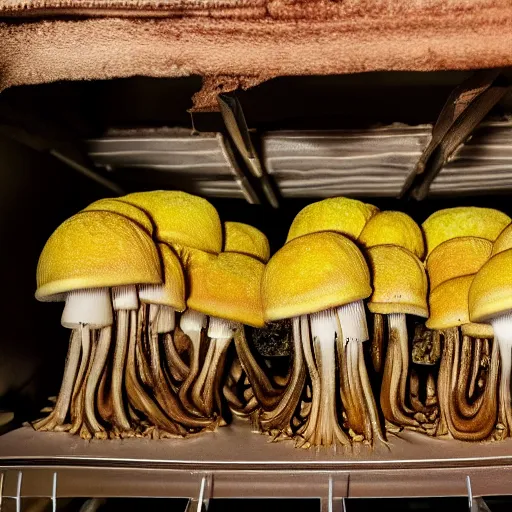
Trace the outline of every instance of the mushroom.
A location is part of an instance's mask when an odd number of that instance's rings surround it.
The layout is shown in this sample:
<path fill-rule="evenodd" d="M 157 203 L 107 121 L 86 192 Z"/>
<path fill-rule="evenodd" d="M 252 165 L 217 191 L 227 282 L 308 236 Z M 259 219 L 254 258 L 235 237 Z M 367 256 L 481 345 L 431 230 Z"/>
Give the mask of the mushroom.
<path fill-rule="evenodd" d="M 415 411 L 406 404 L 407 387 L 409 378 L 409 339 L 406 315 L 412 315 L 426 318 L 428 314 L 426 298 L 428 284 L 423 264 L 415 255 L 404 248 L 396 245 L 376 245 L 366 250 L 372 273 L 373 293 L 368 303 L 368 308 L 374 316 L 374 337 L 384 338 L 384 316 L 387 322 L 388 341 L 380 397 L 380 403 L 385 420 L 400 427 L 418 427 L 420 423 L 414 418 Z"/>
<path fill-rule="evenodd" d="M 443 341 L 443 349 L 437 385 L 442 425 L 439 426 L 438 436 L 448 431 L 455 439 L 470 441 L 484 440 L 490 436 L 496 423 L 498 407 L 497 388 L 499 369 L 498 346 L 495 342 L 489 347 L 493 334 L 489 325 L 470 322 L 468 303 L 469 291 L 475 275 L 467 275 L 453 278 L 443 282 L 430 292 L 429 302 L 430 308 L 430 316 L 426 323 L 427 327 L 438 332 Z"/>
<path fill-rule="evenodd" d="M 474 207 L 457 207 L 439 210 L 427 218 L 422 225 L 423 230 L 427 247 L 427 255 L 431 253 L 435 248 L 443 242 L 455 238 L 468 236 L 489 239 L 492 243 L 511 222 L 511 218 L 502 212 L 494 209 Z"/>
<path fill-rule="evenodd" d="M 365 367 L 362 344 L 368 337 L 363 300 L 371 294 L 370 277 L 367 265 L 357 246 L 347 238 L 336 233 L 323 232 L 304 235 L 290 241 L 271 258 L 266 267 L 263 280 L 262 292 L 265 317 L 269 321 L 291 318 L 298 371 L 305 366 L 310 380 L 310 390 L 306 387 L 303 394 L 306 400 L 310 394 L 310 404 L 301 404 L 298 424 L 281 425 L 281 430 L 292 429 L 298 446 L 306 447 L 310 446 L 350 445 L 350 430 L 355 439 L 365 439 L 371 443 L 376 438 L 383 440 L 377 409 Z M 346 413 L 347 421 L 342 420 Z"/>
<path fill-rule="evenodd" d="M 265 265 L 255 258 L 242 254 L 224 252 L 217 255 L 197 253 L 188 259 L 186 270 L 190 292 L 187 300 L 188 310 L 182 317 L 181 326 L 183 331 L 191 336 L 200 336 L 206 319 L 208 319 L 208 346 L 205 357 L 195 379 L 190 382 L 185 381 L 180 388 L 180 396 L 185 403 L 192 403 L 198 411 L 208 417 L 213 414 L 222 416 L 221 392 L 223 383 L 224 364 L 227 350 L 236 333 L 244 330 L 243 324 L 261 328 L 264 324 L 260 290 Z M 191 321 L 193 314 L 196 318 L 195 331 Z M 190 315 L 185 321 L 186 315 Z"/>
<path fill-rule="evenodd" d="M 300 211 L 294 219 L 288 233 L 287 242 L 306 234 L 325 231 L 331 231 L 339 233 L 353 240 L 357 240 L 366 224 L 379 211 L 377 207 L 353 199 L 342 197 L 334 197 L 313 203 L 307 206 Z"/>
<path fill-rule="evenodd" d="M 501 362 L 499 399 L 499 416 L 500 422 L 505 428 L 506 435 L 512 435 L 512 401 L 510 385 L 511 384 L 512 348 L 512 249 L 501 250 L 506 246 L 499 244 L 499 252 L 490 258 L 478 272 L 471 284 L 469 292 L 469 312 L 472 322 L 483 322 L 490 323 L 494 331 L 495 339 L 499 347 Z"/>
<path fill-rule="evenodd" d="M 123 291 L 129 296 L 134 285 L 142 283 L 156 284 L 161 282 L 161 269 L 157 250 L 149 234 L 122 215 L 105 211 L 88 211 L 77 214 L 61 224 L 48 240 L 41 254 L 38 265 L 36 299 L 43 301 L 66 301 L 61 321 L 63 326 L 73 329 L 70 351 L 66 363 L 62 385 L 56 405 L 49 417 L 34 424 L 35 428 L 41 430 L 63 429 L 75 385 L 84 389 L 82 398 L 76 397 L 84 412 L 75 414 L 83 421 L 82 425 L 74 425 L 73 431 L 80 429 L 83 436 L 106 437 L 107 433 L 96 416 L 96 393 L 110 351 L 113 317 L 110 288 L 116 288 L 113 295 L 118 305 Z M 117 409 L 115 420 L 124 429 L 126 417 Z M 117 396 L 112 401 L 118 405 L 121 398 Z M 82 354 L 82 364 L 77 365 Z M 97 337 L 94 331 L 99 330 Z"/>
<path fill-rule="evenodd" d="M 230 252 L 248 255 L 259 260 L 265 264 L 270 257 L 270 249 L 267 237 L 258 229 L 250 225 L 237 222 L 224 222 L 224 252 Z"/>
<path fill-rule="evenodd" d="M 397 211 L 377 212 L 365 225 L 358 238 L 358 243 L 367 249 L 375 246 L 384 245 L 391 245 L 401 247 L 408 250 L 418 258 L 422 259 L 425 251 L 423 236 L 421 229 L 413 219 L 405 213 Z M 383 355 L 384 348 L 383 344 L 384 340 L 383 331 L 384 328 L 382 316 L 377 313 L 373 317 L 374 331 L 371 342 L 371 352 L 373 367 L 377 374 L 382 373 Z"/>

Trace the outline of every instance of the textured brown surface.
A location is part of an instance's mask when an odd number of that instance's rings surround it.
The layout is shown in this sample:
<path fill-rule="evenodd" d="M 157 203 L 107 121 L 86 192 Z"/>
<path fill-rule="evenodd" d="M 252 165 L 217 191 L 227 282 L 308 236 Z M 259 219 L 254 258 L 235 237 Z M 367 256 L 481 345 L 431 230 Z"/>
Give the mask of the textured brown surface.
<path fill-rule="evenodd" d="M 196 104 L 202 108 L 214 106 L 215 92 L 250 86 L 279 75 L 354 73 L 375 70 L 470 69 L 512 65 L 512 5 L 508 0 L 384 1 L 347 0 L 342 2 L 322 0 L 305 2 L 288 0 L 218 1 L 128 1 L 31 1 L 1 0 L 0 13 L 6 16 L 34 15 L 39 17 L 29 23 L 0 22 L 0 90 L 13 85 L 66 80 L 101 79 L 138 75 L 170 77 L 197 74 L 206 77 L 203 93 L 196 97 Z M 55 14 L 98 15 L 91 18 L 52 19 Z"/>

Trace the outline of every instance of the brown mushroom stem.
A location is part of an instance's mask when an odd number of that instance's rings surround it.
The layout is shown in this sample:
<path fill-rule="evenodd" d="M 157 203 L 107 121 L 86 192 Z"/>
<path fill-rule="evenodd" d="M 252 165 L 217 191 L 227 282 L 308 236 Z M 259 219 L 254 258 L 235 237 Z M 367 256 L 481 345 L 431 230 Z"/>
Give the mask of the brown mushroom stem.
<path fill-rule="evenodd" d="M 111 386 L 112 362 L 109 354 L 102 372 L 97 390 L 96 405 L 97 412 L 101 420 L 105 423 L 111 423 L 113 414 L 113 400 Z"/>
<path fill-rule="evenodd" d="M 189 396 L 193 385 L 198 376 L 200 367 L 200 359 L 202 344 L 202 330 L 205 325 L 206 316 L 200 313 L 189 309 L 181 315 L 180 324 L 183 331 L 188 337 L 191 343 L 190 348 L 190 361 L 189 372 L 186 378 L 181 385 L 179 391 L 179 398 L 187 411 L 200 417 L 202 413 L 196 408 Z"/>
<path fill-rule="evenodd" d="M 380 403 L 383 414 L 386 420 L 393 424 L 400 426 L 418 427 L 419 423 L 413 417 L 414 412 L 406 406 L 405 401 L 408 376 L 409 372 L 408 367 L 409 361 L 408 338 L 405 314 L 391 314 L 387 315 L 389 336 L 383 377 L 380 396 Z"/>
<path fill-rule="evenodd" d="M 131 425 L 126 412 L 123 388 L 124 388 L 124 376 L 127 356 L 129 324 L 129 310 L 119 310 L 117 313 L 117 324 L 116 341 L 112 369 L 111 387 L 112 405 L 112 417 L 111 419 L 113 426 L 122 431 L 127 431 L 131 430 Z"/>
<path fill-rule="evenodd" d="M 373 334 L 371 342 L 371 349 L 370 347 L 372 363 L 375 372 L 379 374 L 382 372 L 382 368 L 384 355 L 384 315 L 376 313 L 373 316 Z"/>
<path fill-rule="evenodd" d="M 57 400 L 53 409 L 49 416 L 40 420 L 36 421 L 33 425 L 36 430 L 64 430 L 70 427 L 63 425 L 67 418 L 74 386 L 76 380 L 81 350 L 81 339 L 80 330 L 74 329 L 71 334 L 68 351 L 65 364 L 63 379 Z"/>
<path fill-rule="evenodd" d="M 474 397 L 475 393 L 481 366 L 481 359 L 482 349 L 485 345 L 488 353 L 488 341 L 484 339 L 476 339 L 474 343 L 473 353 L 473 357 L 471 373 L 469 384 L 468 395 L 471 399 Z"/>
<path fill-rule="evenodd" d="M 339 424 L 339 416 L 337 411 L 336 372 L 336 326 L 335 311 L 327 310 L 309 316 L 310 323 L 308 330 L 303 326 L 300 333 L 304 336 L 303 343 L 304 354 L 312 382 L 312 401 L 311 412 L 304 429 L 298 433 L 302 439 L 299 445 L 305 446 L 314 445 L 328 446 L 335 445 L 350 445 L 349 439 Z M 310 348 L 309 335 L 309 328 L 311 334 L 314 358 Z"/>
<path fill-rule="evenodd" d="M 200 373 L 192 391 L 192 398 L 195 404 L 206 416 L 210 417 L 214 411 L 214 401 L 215 393 L 219 386 L 221 377 L 224 371 L 224 363 L 227 350 L 231 342 L 232 338 L 218 338 L 211 339 L 207 354 Z M 219 409 L 218 413 L 222 412 Z"/>
<path fill-rule="evenodd" d="M 496 390 L 499 371 L 498 352 L 498 346 L 494 342 L 491 357 L 491 365 L 485 389 L 478 409 L 475 414 L 470 417 L 463 416 L 460 412 L 460 397 L 458 388 L 459 373 L 462 369 L 463 378 L 470 365 L 468 358 L 462 355 L 463 363 L 468 368 L 461 368 L 459 361 L 460 338 L 459 327 L 444 330 L 444 344 L 438 383 L 440 407 L 449 432 L 454 438 L 467 441 L 477 441 L 485 439 L 490 435 L 495 425 L 497 417 L 497 409 Z"/>
<path fill-rule="evenodd" d="M 464 418 L 472 418 L 477 413 L 481 406 L 485 393 L 482 393 L 472 401 L 472 396 L 469 392 L 469 383 L 470 375 L 474 369 L 473 350 L 478 343 L 479 346 L 481 340 L 477 339 L 473 340 L 470 336 L 463 336 L 462 346 L 460 349 L 460 358 L 458 358 L 460 366 L 456 379 L 455 402 L 457 412 Z M 478 380 L 480 372 L 476 372 L 475 378 Z M 478 367 L 480 370 L 480 361 L 478 361 Z"/>
<path fill-rule="evenodd" d="M 130 403 L 133 408 L 139 411 L 155 426 L 170 434 L 179 436 L 182 435 L 182 427 L 176 424 L 169 418 L 165 414 L 146 392 L 140 382 L 137 374 L 136 359 L 136 353 L 137 339 L 142 338 L 143 320 L 143 308 L 141 306 L 138 315 L 136 311 L 130 311 L 130 329 L 127 362 L 125 370 L 125 376 L 127 395 Z"/>
<path fill-rule="evenodd" d="M 303 358 L 301 335 L 301 318 L 297 317 L 293 319 L 293 355 L 290 380 L 288 380 L 286 384 L 280 400 L 271 411 L 262 411 L 259 417 L 259 421 L 262 429 L 268 431 L 277 430 L 292 435 L 291 422 L 298 405 L 304 388 L 306 377 L 306 369 Z"/>
<path fill-rule="evenodd" d="M 74 387 L 71 402 L 71 423 L 70 434 L 77 434 L 84 424 L 84 409 L 85 387 L 84 383 L 86 383 L 91 369 L 95 346 L 91 344 L 91 333 L 88 326 L 82 326 L 80 330 L 81 336 L 81 344 L 82 354 L 78 373 Z"/>
<path fill-rule="evenodd" d="M 350 418 L 353 413 L 350 407 L 354 407 L 363 414 L 362 422 L 359 427 L 363 427 L 359 435 L 363 434 L 367 441 L 373 442 L 377 439 L 382 442 L 386 442 L 380 425 L 378 409 L 371 388 L 364 358 L 363 343 L 369 339 L 363 301 L 356 301 L 340 307 L 336 311 L 336 323 L 337 337 L 345 348 L 345 358 L 348 358 L 347 366 L 349 374 L 349 389 L 352 396 L 351 405 L 345 404 L 347 418 Z"/>
<path fill-rule="evenodd" d="M 111 341 L 111 326 L 101 328 L 95 352 L 94 359 L 89 377 L 87 381 L 85 395 L 85 417 L 89 428 L 96 437 L 101 438 L 106 438 L 105 428 L 99 422 L 96 416 L 95 403 L 97 388 L 106 362 L 110 347 Z"/>
<path fill-rule="evenodd" d="M 362 342 L 357 342 L 358 360 L 358 365 L 361 382 L 368 415 L 370 422 L 372 435 L 370 439 L 378 439 L 381 443 L 386 443 L 381 427 L 378 410 L 369 379 L 364 358 Z"/>
<path fill-rule="evenodd" d="M 165 333 L 163 342 L 166 358 L 166 365 L 173 378 L 178 382 L 183 382 L 189 373 L 190 369 L 183 361 L 180 355 L 178 354 L 174 340 L 174 336 L 169 333 Z"/>
<path fill-rule="evenodd" d="M 166 413 L 177 425 L 181 433 L 185 434 L 186 430 L 179 428 L 183 425 L 190 428 L 206 428 L 211 426 L 211 421 L 206 418 L 201 418 L 193 417 L 184 410 L 178 398 L 169 384 L 163 370 L 160 357 L 159 340 L 159 335 L 155 328 L 155 324 L 156 316 L 153 316 L 148 325 L 148 336 L 149 346 L 151 379 L 153 383 L 152 391 L 157 402 Z"/>
<path fill-rule="evenodd" d="M 235 345 L 241 366 L 248 378 L 255 396 L 258 402 L 264 410 L 272 410 L 279 401 L 282 393 L 281 389 L 274 386 L 269 378 L 261 367 L 252 353 L 246 338 L 244 328 L 236 330 L 234 338 Z"/>
<path fill-rule="evenodd" d="M 223 388 L 223 395 L 227 402 L 231 412 L 237 416 L 244 417 L 248 417 L 258 409 L 259 405 L 255 397 L 250 383 L 246 384 L 244 382 L 247 378 L 235 350 L 234 356 L 229 368 Z M 251 391 L 251 396 L 248 400 L 243 396 L 246 390 Z M 250 406 L 249 403 L 256 405 Z"/>

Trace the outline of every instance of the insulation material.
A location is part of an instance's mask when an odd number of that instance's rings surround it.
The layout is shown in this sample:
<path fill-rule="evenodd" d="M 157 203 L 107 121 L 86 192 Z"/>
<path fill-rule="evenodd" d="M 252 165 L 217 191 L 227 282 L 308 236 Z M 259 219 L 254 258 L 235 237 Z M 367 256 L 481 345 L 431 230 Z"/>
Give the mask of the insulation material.
<path fill-rule="evenodd" d="M 421 1 L 317 0 L 311 1 L 279 0 L 175 0 L 88 0 L 84 2 L 76 0 L 0 0 L 0 13 L 5 19 L 0 25 L 0 90 L 14 85 L 43 83 L 59 80 L 86 80 L 133 76 L 175 77 L 196 74 L 208 78 L 206 93 L 195 98 L 202 109 L 215 109 L 214 92 L 226 92 L 240 86 L 248 87 L 277 76 L 342 74 L 379 70 L 412 70 L 471 69 L 512 65 L 510 32 L 512 28 L 512 5 L 509 0 L 439 0 Z M 8 18 L 31 15 L 37 17 L 24 24 Z"/>

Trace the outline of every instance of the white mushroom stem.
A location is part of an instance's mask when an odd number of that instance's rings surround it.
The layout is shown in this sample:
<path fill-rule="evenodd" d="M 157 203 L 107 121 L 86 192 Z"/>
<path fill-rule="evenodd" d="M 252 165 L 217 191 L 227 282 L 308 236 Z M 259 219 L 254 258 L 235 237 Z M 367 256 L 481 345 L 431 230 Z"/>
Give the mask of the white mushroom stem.
<path fill-rule="evenodd" d="M 494 332 L 495 338 L 498 342 L 500 351 L 501 365 L 500 392 L 500 408 L 502 409 L 504 416 L 503 420 L 507 422 L 506 426 L 509 433 L 512 432 L 512 400 L 510 387 L 511 383 L 512 359 L 512 313 L 507 313 L 491 320 Z"/>
<path fill-rule="evenodd" d="M 212 415 L 214 407 L 214 396 L 219 393 L 220 380 L 224 368 L 223 364 L 225 359 L 226 351 L 234 335 L 237 325 L 236 323 L 216 317 L 210 317 L 208 331 L 207 335 L 210 339 L 210 343 L 204 363 L 197 379 L 192 389 L 192 398 L 196 406 L 204 413 L 208 416 Z"/>
<path fill-rule="evenodd" d="M 80 330 L 74 329 L 71 334 L 68 352 L 66 360 L 63 378 L 58 397 L 53 410 L 48 417 L 38 421 L 33 426 L 38 430 L 53 430 L 63 426 L 68 414 L 79 362 L 81 349 L 81 337 Z"/>
<path fill-rule="evenodd" d="M 94 358 L 86 384 L 85 395 L 85 416 L 87 425 L 93 434 L 101 438 L 106 437 L 105 429 L 99 422 L 96 416 L 96 395 L 98 386 L 109 352 L 111 341 L 111 327 L 113 320 L 110 292 L 108 288 L 96 288 L 72 291 L 67 294 L 65 307 L 62 316 L 61 322 L 64 327 L 75 328 L 81 325 L 88 325 L 90 329 L 100 329 L 100 336 L 96 348 Z"/>
<path fill-rule="evenodd" d="M 112 421 L 115 427 L 121 430 L 127 431 L 131 430 L 131 425 L 126 412 L 123 392 L 125 367 L 127 358 L 129 327 L 129 321 L 130 311 L 136 311 L 139 305 L 136 286 L 123 286 L 112 288 L 112 299 L 114 310 L 117 310 L 117 325 L 116 340 L 112 373 L 111 390 L 113 414 Z"/>
<path fill-rule="evenodd" d="M 312 401 L 311 412 L 305 427 L 298 432 L 299 437 L 298 446 L 320 445 L 327 446 L 339 444 L 348 445 L 350 441 L 339 424 L 339 416 L 337 412 L 336 357 L 335 347 L 336 343 L 336 319 L 334 310 L 330 309 L 315 314 L 309 316 L 314 358 L 311 349 L 309 329 L 301 316 L 301 333 L 304 354 L 312 383 Z"/>
<path fill-rule="evenodd" d="M 340 342 L 346 345 L 346 355 L 349 359 L 348 364 L 350 390 L 353 404 L 360 404 L 364 417 L 364 433 L 369 441 L 377 439 L 385 443 L 385 441 L 380 424 L 377 406 L 372 391 L 364 359 L 363 342 L 369 339 L 364 306 L 363 301 L 355 301 L 337 309 L 337 314 L 341 331 Z M 349 417 L 351 412 L 347 410 L 347 414 Z"/>
<path fill-rule="evenodd" d="M 196 379 L 199 372 L 200 355 L 201 345 L 201 336 L 202 330 L 206 325 L 206 321 L 207 317 L 203 314 L 194 310 L 188 309 L 182 315 L 180 319 L 180 327 L 185 334 L 189 337 L 192 345 L 191 347 L 192 351 L 190 363 L 190 370 L 188 376 L 182 384 L 179 391 L 179 396 L 185 408 L 191 412 L 198 412 L 191 402 L 188 396 L 189 391 Z"/>

